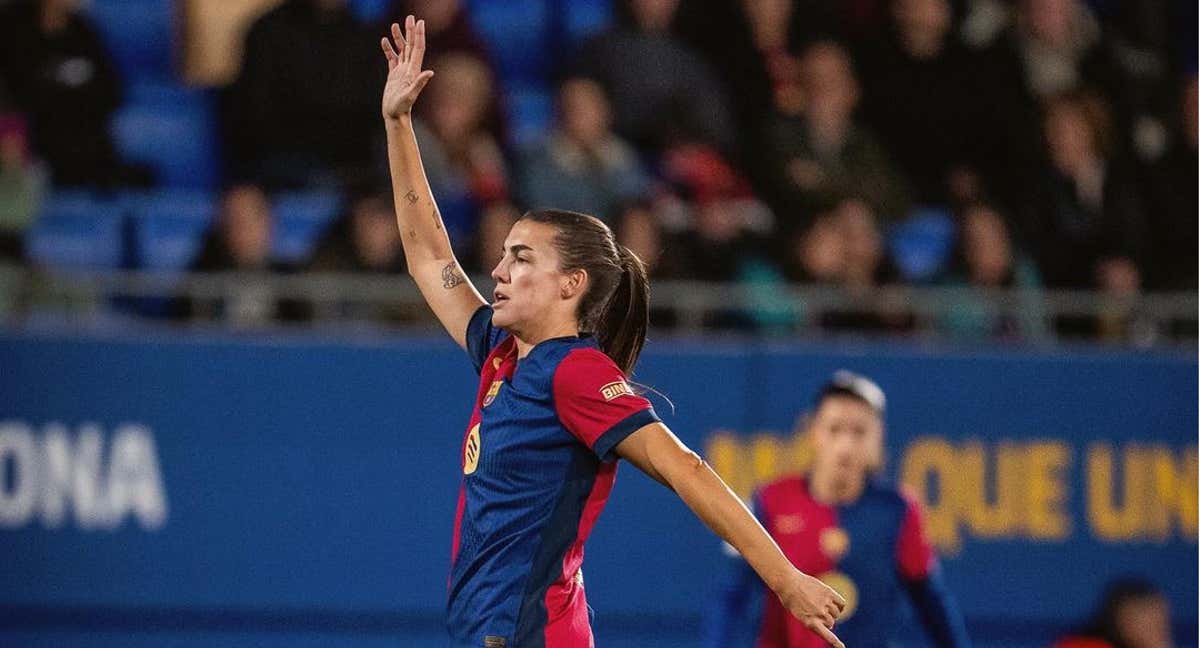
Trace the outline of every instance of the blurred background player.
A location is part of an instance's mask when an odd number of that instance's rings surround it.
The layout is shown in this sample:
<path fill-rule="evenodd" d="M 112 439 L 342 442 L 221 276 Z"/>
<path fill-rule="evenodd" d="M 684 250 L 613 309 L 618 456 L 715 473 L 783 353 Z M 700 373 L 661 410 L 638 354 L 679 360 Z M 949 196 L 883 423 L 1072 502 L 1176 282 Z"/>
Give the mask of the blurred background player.
<path fill-rule="evenodd" d="M 807 432 L 814 451 L 812 465 L 805 475 L 784 477 L 761 488 L 754 496 L 753 510 L 787 556 L 799 569 L 816 575 L 843 595 L 848 604 L 836 627 L 840 637 L 850 646 L 883 646 L 897 638 L 905 596 L 910 600 L 933 644 L 941 648 L 961 648 L 969 645 L 964 623 L 942 578 L 938 561 L 924 531 L 921 512 L 916 499 L 875 477 L 883 462 L 885 394 L 874 381 L 847 371 L 838 371 L 820 391 Z M 739 558 L 730 585 L 723 590 L 717 615 L 709 629 L 707 645 L 726 647 L 751 644 L 751 625 L 756 627 L 758 648 L 797 648 L 821 645 L 821 639 L 787 617 L 776 601 L 766 596 L 760 606 L 755 601 L 760 584 Z"/>

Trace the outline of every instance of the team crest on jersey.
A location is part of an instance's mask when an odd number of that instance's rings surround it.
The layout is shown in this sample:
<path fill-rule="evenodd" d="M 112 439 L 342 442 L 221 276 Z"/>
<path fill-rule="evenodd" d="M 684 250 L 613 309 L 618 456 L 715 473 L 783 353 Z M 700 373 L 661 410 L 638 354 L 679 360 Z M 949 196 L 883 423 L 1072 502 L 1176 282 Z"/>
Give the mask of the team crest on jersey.
<path fill-rule="evenodd" d="M 463 471 L 464 475 L 470 475 L 476 471 L 481 452 L 480 424 L 477 424 L 472 427 L 464 445 Z"/>
<path fill-rule="evenodd" d="M 600 392 L 606 401 L 611 401 L 621 396 L 634 395 L 632 388 L 624 381 L 616 381 L 605 385 L 600 388 Z"/>
<path fill-rule="evenodd" d="M 835 562 L 839 561 L 848 553 L 850 546 L 850 542 L 849 537 L 845 530 L 838 527 L 831 527 L 823 530 L 820 535 L 819 542 L 822 552 L 831 560 Z"/>
<path fill-rule="evenodd" d="M 782 514 L 773 517 L 773 521 L 776 532 L 780 534 L 795 534 L 800 532 L 804 527 L 804 522 L 802 516 L 798 514 Z"/>
<path fill-rule="evenodd" d="M 482 406 L 486 407 L 492 403 L 499 392 L 503 383 L 503 380 L 495 380 L 490 386 L 482 402 Z"/>
<path fill-rule="evenodd" d="M 819 576 L 819 580 L 834 590 L 844 598 L 845 606 L 837 620 L 840 624 L 852 617 L 856 610 L 859 597 L 857 587 L 849 576 L 839 571 L 831 571 Z"/>

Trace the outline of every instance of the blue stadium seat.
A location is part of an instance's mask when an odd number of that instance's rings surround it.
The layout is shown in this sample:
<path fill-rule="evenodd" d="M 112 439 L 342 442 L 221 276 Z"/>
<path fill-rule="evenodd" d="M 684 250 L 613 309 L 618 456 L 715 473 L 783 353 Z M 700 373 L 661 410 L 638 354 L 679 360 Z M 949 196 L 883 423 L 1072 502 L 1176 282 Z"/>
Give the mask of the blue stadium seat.
<path fill-rule="evenodd" d="M 273 207 L 276 223 L 272 248 L 272 255 L 277 261 L 288 264 L 297 264 L 307 259 L 322 234 L 337 217 L 342 206 L 340 197 L 336 193 L 322 192 L 293 192 L 274 196 Z"/>
<path fill-rule="evenodd" d="M 91 0 L 89 13 L 105 41 L 123 77 L 130 81 L 147 78 L 168 78 L 173 74 L 174 60 L 173 55 L 177 29 L 174 0 Z"/>
<path fill-rule="evenodd" d="M 205 93 L 166 86 L 139 85 L 132 88 L 130 101 L 113 116 L 112 131 L 117 149 L 126 160 L 150 165 L 155 169 L 160 184 L 169 187 L 181 187 L 204 190 L 215 188 L 218 178 L 218 161 L 216 128 L 211 97 Z"/>
<path fill-rule="evenodd" d="M 175 271 L 187 269 L 197 256 L 213 221 L 216 209 L 216 200 L 212 194 L 201 192 L 175 191 L 161 191 L 132 197 L 128 200 L 134 228 L 135 261 L 138 267 L 153 270 Z"/>
<path fill-rule="evenodd" d="M 924 207 L 913 211 L 906 220 L 893 226 L 888 238 L 889 251 L 904 278 L 909 281 L 920 282 L 933 279 L 944 270 L 954 248 L 956 227 L 950 212 L 944 208 Z"/>
<path fill-rule="evenodd" d="M 390 3 L 389 0 L 351 0 L 350 5 L 352 11 L 357 19 L 365 23 L 374 23 L 384 19 Z"/>
<path fill-rule="evenodd" d="M 37 218 L 25 236 L 25 251 L 30 260 L 39 265 L 67 269 L 102 268 L 116 268 L 121 266 L 124 252 L 122 234 L 124 210 L 119 202 L 110 198 L 95 197 L 85 193 L 56 194 L 44 201 Z"/>
<path fill-rule="evenodd" d="M 518 146 L 524 146 L 545 137 L 552 124 L 554 117 L 554 97 L 545 87 L 521 84 L 507 92 L 505 99 L 509 115 L 510 129 L 512 140 Z"/>
<path fill-rule="evenodd" d="M 565 35 L 570 43 L 577 43 L 607 28 L 612 23 L 612 0 L 570 0 L 560 5 L 564 13 L 562 19 Z"/>
<path fill-rule="evenodd" d="M 471 17 L 473 23 L 489 46 L 489 52 L 498 69 L 502 82 L 542 81 L 548 77 L 552 57 L 548 55 L 548 44 L 550 19 L 548 2 L 544 0 L 471 0 L 468 4 Z"/>

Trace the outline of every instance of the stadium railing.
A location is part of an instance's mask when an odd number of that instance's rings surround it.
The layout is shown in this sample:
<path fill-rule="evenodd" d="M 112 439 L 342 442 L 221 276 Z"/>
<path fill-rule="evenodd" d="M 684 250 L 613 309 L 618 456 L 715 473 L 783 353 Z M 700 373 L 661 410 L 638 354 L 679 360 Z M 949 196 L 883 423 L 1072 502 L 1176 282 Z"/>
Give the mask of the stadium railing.
<path fill-rule="evenodd" d="M 828 318 L 840 315 L 867 316 L 885 323 L 868 330 L 933 340 L 963 338 L 996 339 L 990 330 L 1003 320 L 1009 322 L 1010 335 L 999 334 L 1002 339 L 1037 345 L 1051 345 L 1079 338 L 1079 322 L 1085 322 L 1083 336 L 1117 345 L 1149 348 L 1194 345 L 1197 337 L 1198 294 L 1186 292 L 1113 296 L 1094 292 L 1038 289 L 986 290 L 970 287 L 900 286 L 851 291 L 837 287 L 778 284 L 727 284 L 659 280 L 651 285 L 653 321 L 673 333 L 692 335 L 719 329 L 766 335 L 790 334 L 809 335 L 840 331 Z M 393 316 L 383 317 L 382 328 L 419 331 L 436 326 L 415 284 L 401 276 L 371 276 L 344 274 L 170 273 L 127 270 L 52 270 L 0 265 L 0 324 L 18 325 L 32 321 L 77 323 L 139 319 L 150 321 L 171 319 L 173 311 L 164 305 L 182 300 L 213 302 L 233 298 L 253 285 L 265 299 L 304 305 L 301 323 L 328 328 L 343 323 L 373 320 L 384 309 Z M 258 322 L 259 327 L 296 326 L 296 318 Z M 956 323 L 963 319 L 986 322 L 965 335 Z M 222 326 L 223 319 L 218 310 L 197 324 Z M 476 284 L 486 294 L 493 281 L 476 277 Z M 1064 335 L 1064 322 L 1076 322 L 1076 335 Z"/>

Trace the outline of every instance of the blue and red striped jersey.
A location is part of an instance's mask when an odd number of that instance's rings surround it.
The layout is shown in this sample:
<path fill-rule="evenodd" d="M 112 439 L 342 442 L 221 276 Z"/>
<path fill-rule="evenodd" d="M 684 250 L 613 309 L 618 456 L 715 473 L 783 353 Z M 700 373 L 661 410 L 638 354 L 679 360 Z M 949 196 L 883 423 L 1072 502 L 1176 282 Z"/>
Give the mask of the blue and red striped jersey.
<path fill-rule="evenodd" d="M 484 305 L 471 317 L 466 336 L 467 350 L 480 376 L 476 402 L 462 446 L 463 475 L 455 519 L 446 621 L 455 646 L 475 648 L 577 647 L 593 645 L 581 567 L 585 542 L 613 487 L 617 465 L 613 448 L 636 429 L 659 420 L 650 403 L 631 389 L 623 373 L 590 336 L 554 338 L 535 345 L 524 358 L 518 359 L 515 339 L 492 325 L 492 308 Z"/>
<path fill-rule="evenodd" d="M 800 570 L 820 579 L 843 595 L 848 603 L 833 630 L 847 646 L 899 645 L 905 601 L 911 603 L 932 643 L 940 648 L 965 648 L 969 645 L 962 619 L 942 579 L 936 555 L 926 535 L 919 505 L 908 493 L 877 481 L 870 482 L 856 501 L 835 507 L 820 503 L 811 496 L 805 477 L 786 477 L 765 486 L 755 496 L 753 506 L 756 515 L 790 561 Z M 743 640 L 746 605 L 765 588 L 739 557 L 734 582 L 724 591 L 721 609 L 709 629 L 707 645 L 729 647 L 754 644 L 759 648 L 825 648 L 825 642 L 790 614 L 775 595 L 762 596 L 755 640 Z"/>

